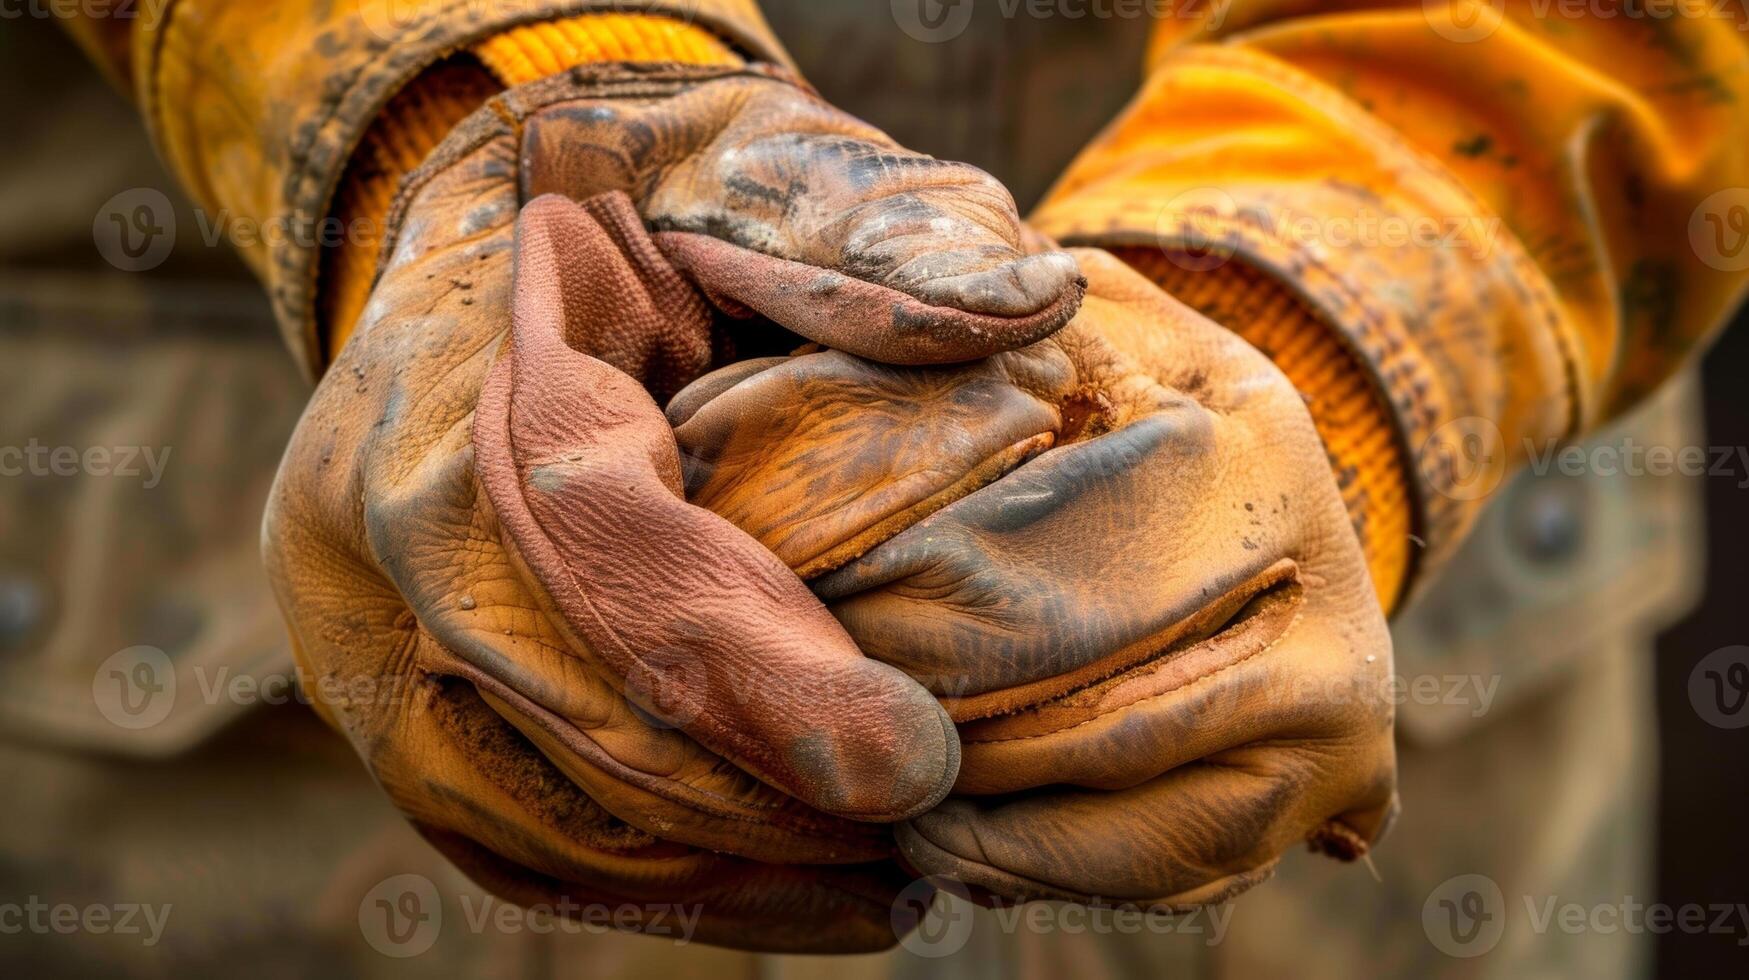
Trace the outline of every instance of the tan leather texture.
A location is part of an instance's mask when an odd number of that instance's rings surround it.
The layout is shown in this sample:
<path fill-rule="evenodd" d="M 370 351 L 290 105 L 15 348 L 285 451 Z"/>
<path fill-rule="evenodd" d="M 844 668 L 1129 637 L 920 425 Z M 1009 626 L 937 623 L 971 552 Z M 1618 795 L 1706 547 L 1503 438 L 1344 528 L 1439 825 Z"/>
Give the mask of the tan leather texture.
<path fill-rule="evenodd" d="M 1221 900 L 1266 877 L 1283 851 L 1302 841 L 1346 859 L 1363 854 L 1394 813 L 1390 637 L 1317 432 L 1293 386 L 1263 355 L 1102 251 L 1075 251 L 1090 287 L 1075 321 L 1045 342 L 958 368 L 881 367 L 832 350 L 733 365 L 680 392 L 668 409 L 684 455 L 689 498 L 729 517 L 804 574 L 865 653 L 900 668 L 939 694 L 958 723 L 963 758 L 953 797 L 898 828 L 905 861 L 921 872 L 954 876 L 998 900 L 1048 899 L 1174 907 Z"/>
<path fill-rule="evenodd" d="M 707 942 L 793 951 L 868 950 L 893 943 L 890 900 L 902 883 L 886 823 L 921 813 L 949 792 L 959 760 L 951 721 L 930 693 L 895 667 L 868 659 L 791 570 L 743 531 L 683 499 L 681 456 L 656 401 L 747 345 L 817 341 L 926 361 L 970 359 L 1041 338 L 1074 315 L 1083 283 L 1066 253 L 1027 254 L 1013 203 L 993 180 L 971 168 L 910 154 L 775 71 L 670 67 L 585 69 L 506 93 L 457 129 L 407 181 L 393 210 L 382 272 L 355 333 L 319 387 L 291 444 L 270 501 L 264 546 L 271 576 L 321 712 L 349 736 L 391 798 L 446 853 L 490 887 L 524 902 L 605 897 L 698 905 Z M 883 315 L 841 322 L 840 303 L 869 304 Z M 815 304 L 793 304 L 787 291 L 806 287 Z"/>
<path fill-rule="evenodd" d="M 132 77 L 132 88 L 160 152 L 191 195 L 212 216 L 260 233 L 238 238 L 239 252 L 264 281 L 288 344 L 312 378 L 324 361 L 314 326 L 314 293 L 319 246 L 340 232 L 323 224 L 340 175 L 363 132 L 390 98 L 419 73 L 446 56 L 519 25 L 601 11 L 649 11 L 703 26 L 754 59 L 787 65 L 787 57 L 760 15 L 756 0 L 495 0 L 489 4 L 443 0 L 277 0 L 271 3 L 238 3 L 227 0 L 172 0 L 140 4 L 138 17 L 85 16 L 68 24 L 75 36 L 115 74 Z"/>

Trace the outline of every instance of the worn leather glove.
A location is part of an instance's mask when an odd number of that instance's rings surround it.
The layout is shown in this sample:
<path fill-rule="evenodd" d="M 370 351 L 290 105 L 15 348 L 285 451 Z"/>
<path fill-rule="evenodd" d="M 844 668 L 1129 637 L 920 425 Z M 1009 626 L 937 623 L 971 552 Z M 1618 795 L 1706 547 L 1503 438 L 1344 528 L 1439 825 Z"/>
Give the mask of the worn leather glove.
<path fill-rule="evenodd" d="M 762 70 L 601 68 L 514 89 L 461 125 L 405 184 L 393 212 L 383 268 L 360 324 L 318 390 L 291 443 L 272 497 L 264 537 L 269 570 L 321 711 L 348 735 L 391 798 L 438 847 L 487 886 L 519 901 L 679 903 L 702 912 L 697 939 L 745 947 L 813 951 L 875 949 L 892 943 L 890 899 L 904 879 L 892 865 L 889 821 L 915 815 L 942 799 L 955 777 L 959 749 L 947 716 L 926 690 L 892 667 L 866 658 L 790 570 L 743 532 L 683 500 L 674 438 L 655 402 L 745 344 L 797 342 L 784 330 L 871 356 L 910 362 L 961 361 L 1030 342 L 1059 328 L 1080 301 L 1080 277 L 1066 254 L 1026 256 L 1009 196 L 980 171 L 908 153 L 784 77 Z M 797 678 L 820 679 L 844 695 L 826 702 Z"/>
<path fill-rule="evenodd" d="M 1090 288 L 1077 319 L 1050 340 L 970 366 L 897 370 L 833 351 L 734 365 L 683 390 L 668 408 L 687 459 L 688 497 L 732 519 L 805 574 L 866 654 L 901 668 L 938 692 L 958 723 L 964 756 L 954 797 L 898 828 L 904 856 L 918 871 L 955 877 L 993 896 L 1175 907 L 1223 900 L 1266 876 L 1285 849 L 1302 840 L 1343 858 L 1362 855 L 1394 811 L 1390 637 L 1324 451 L 1296 391 L 1266 357 L 1101 251 L 1076 251 Z"/>

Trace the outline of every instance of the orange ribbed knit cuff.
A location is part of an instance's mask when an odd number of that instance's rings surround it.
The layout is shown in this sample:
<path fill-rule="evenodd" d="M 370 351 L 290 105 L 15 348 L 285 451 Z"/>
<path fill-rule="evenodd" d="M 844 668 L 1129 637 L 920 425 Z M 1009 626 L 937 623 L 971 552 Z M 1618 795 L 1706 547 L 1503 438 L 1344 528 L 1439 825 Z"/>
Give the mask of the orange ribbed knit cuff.
<path fill-rule="evenodd" d="M 394 98 L 373 123 L 350 160 L 332 210 L 344 239 L 323 255 L 319 314 L 330 360 L 346 342 L 367 299 L 374 278 L 386 217 L 402 177 L 417 167 L 457 124 L 503 89 L 541 79 L 583 64 L 617 61 L 655 61 L 707 65 L 736 65 L 743 61 L 723 41 L 701 28 L 658 15 L 602 13 L 519 27 L 479 43 L 470 52 L 433 67 Z"/>
<path fill-rule="evenodd" d="M 619 61 L 660 61 L 704 65 L 735 65 L 742 61 L 722 40 L 704 30 L 673 19 L 653 15 L 604 13 L 524 26 L 490 38 L 474 47 L 474 53 L 507 87 L 528 83 L 583 64 Z"/>
<path fill-rule="evenodd" d="M 1295 295 L 1262 273 L 1234 261 L 1209 271 L 1195 271 L 1173 262 L 1163 251 L 1130 247 L 1113 251 L 1180 301 L 1236 332 L 1272 359 L 1306 399 L 1315 425 L 1323 440 L 1351 518 L 1362 543 L 1377 594 L 1388 613 L 1398 600 L 1409 566 L 1413 514 L 1408 463 L 1400 447 L 1390 408 L 1379 395 L 1368 374 L 1335 332 Z"/>

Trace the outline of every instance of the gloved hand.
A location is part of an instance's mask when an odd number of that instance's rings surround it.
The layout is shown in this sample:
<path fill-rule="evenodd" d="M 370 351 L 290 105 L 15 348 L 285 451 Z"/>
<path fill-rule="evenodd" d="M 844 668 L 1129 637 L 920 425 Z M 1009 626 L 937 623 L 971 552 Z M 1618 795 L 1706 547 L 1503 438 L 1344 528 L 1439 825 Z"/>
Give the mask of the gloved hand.
<path fill-rule="evenodd" d="M 1080 277 L 1066 254 L 1026 257 L 1010 197 L 982 172 L 909 153 L 781 76 L 761 70 L 601 68 L 514 89 L 463 124 L 405 184 L 393 212 L 383 267 L 359 326 L 318 389 L 285 457 L 266 519 L 265 557 L 320 710 L 347 735 L 392 799 L 436 845 L 488 887 L 519 901 L 675 903 L 702 911 L 697 939 L 737 946 L 815 951 L 875 949 L 892 943 L 890 897 L 905 880 L 891 864 L 890 822 L 922 812 L 948 792 L 959 760 L 951 723 L 930 694 L 895 668 L 867 659 L 793 573 L 743 532 L 683 501 L 674 439 L 655 402 L 725 357 L 734 340 L 794 332 L 871 356 L 916 363 L 968 359 L 1030 342 L 1060 327 L 1080 300 Z M 798 677 L 829 682 L 843 699 L 818 701 Z"/>
<path fill-rule="evenodd" d="M 1394 812 L 1390 637 L 1323 448 L 1297 392 L 1263 355 L 1101 251 L 1076 251 L 1090 289 L 1076 320 L 1049 340 L 966 367 L 898 369 L 831 352 L 735 365 L 697 381 L 668 407 L 687 461 L 688 498 L 732 519 L 805 574 L 866 654 L 901 668 L 937 691 L 959 724 L 963 758 L 954 797 L 898 828 L 904 857 L 921 872 L 953 876 L 994 896 L 1173 907 L 1219 901 L 1266 877 L 1283 851 L 1301 840 L 1344 858 L 1362 854 Z"/>

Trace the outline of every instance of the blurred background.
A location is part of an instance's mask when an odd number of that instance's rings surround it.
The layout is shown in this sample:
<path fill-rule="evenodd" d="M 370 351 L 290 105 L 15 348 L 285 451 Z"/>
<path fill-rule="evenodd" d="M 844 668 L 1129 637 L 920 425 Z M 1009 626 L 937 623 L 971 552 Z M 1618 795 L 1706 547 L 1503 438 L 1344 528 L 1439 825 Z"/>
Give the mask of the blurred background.
<path fill-rule="evenodd" d="M 0 903 L 97 901 L 111 895 L 174 896 L 177 920 L 200 928 L 168 931 L 150 951 L 124 938 L 0 932 L 0 973 L 13 976 L 107 973 L 193 976 L 243 963 L 264 975 L 371 975 L 397 968 L 359 922 L 359 895 L 412 867 L 461 892 L 381 799 L 360 767 L 287 688 L 291 659 L 255 556 L 259 514 L 279 452 L 309 390 L 284 353 L 258 289 L 224 242 L 226 216 L 196 212 L 156 160 L 132 108 L 45 18 L 0 19 L 0 129 L 8 138 L 0 164 L 0 444 L 41 465 L 0 478 L 0 842 Z M 1749 471 L 1737 457 L 1724 477 L 1534 478 L 1510 486 L 1454 571 L 1462 583 L 1440 589 L 1397 626 L 1400 665 L 1428 662 L 1501 681 L 1484 718 L 1470 701 L 1405 712 L 1403 737 L 1412 755 L 1511 724 L 1557 693 L 1564 675 L 1594 669 L 1586 648 L 1638 643 L 1644 669 L 1617 678 L 1655 718 L 1656 741 L 1622 736 L 1636 724 L 1617 712 L 1573 719 L 1558 736 L 1624 773 L 1625 797 L 1568 786 L 1533 807 L 1619 814 L 1592 832 L 1622 835 L 1621 860 L 1649 862 L 1649 893 L 1613 899 L 1677 905 L 1749 902 L 1749 728 L 1749 708 L 1706 704 L 1695 679 L 1748 642 L 1743 598 L 1749 577 Z M 811 29 L 780 33 L 828 98 L 919 150 L 979 164 L 1007 181 L 1024 208 L 1121 103 L 1139 68 L 1143 32 L 1086 22 L 994 20 L 947 44 L 860 44 L 870 15 L 847 4 L 809 12 Z M 1645 444 L 1749 447 L 1749 323 L 1724 334 L 1699 371 L 1625 426 Z M 1647 969 L 1663 976 L 1743 974 L 1749 933 L 1671 931 L 1650 943 Z M 563 974 L 553 949 L 518 936 L 417 960 L 421 973 Z M 1449 807 L 1496 791 L 1486 770 L 1447 776 Z M 781 26 L 810 0 L 766 0 L 768 17 Z M 1420 895 L 1402 901 L 1403 921 L 1420 922 Z M 1529 862 L 1562 843 L 1530 840 Z M 1407 821 L 1420 801 L 1406 784 Z"/>

